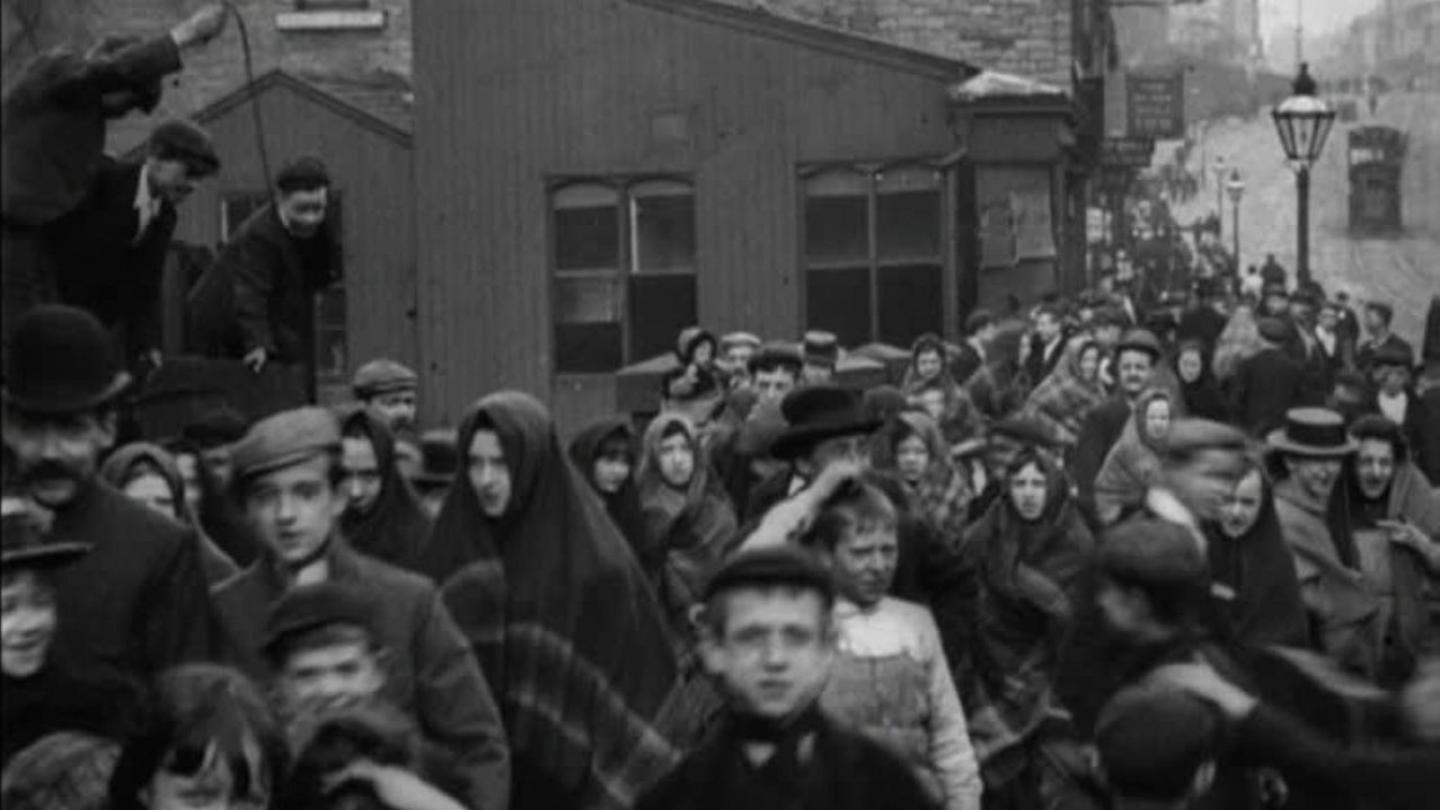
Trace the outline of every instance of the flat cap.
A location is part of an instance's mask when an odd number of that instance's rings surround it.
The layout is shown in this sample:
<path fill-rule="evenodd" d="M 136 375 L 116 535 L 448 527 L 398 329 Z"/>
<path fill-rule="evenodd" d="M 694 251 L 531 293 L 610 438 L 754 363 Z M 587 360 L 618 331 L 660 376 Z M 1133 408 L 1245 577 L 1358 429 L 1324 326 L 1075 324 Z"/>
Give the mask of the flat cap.
<path fill-rule="evenodd" d="M 277 187 L 284 192 L 314 189 L 329 186 L 331 182 L 326 165 L 316 156 L 301 156 L 286 163 L 277 174 L 275 181 Z"/>
<path fill-rule="evenodd" d="M 340 431 L 335 415 L 327 409 L 313 406 L 308 406 L 278 413 L 256 423 L 232 449 L 232 461 L 236 477 L 243 480 L 268 472 L 302 463 L 318 455 L 335 450 L 341 445 Z"/>
<path fill-rule="evenodd" d="M 1184 418 L 1173 422 L 1164 442 L 1164 447 L 1167 453 L 1181 456 L 1207 449 L 1231 450 L 1243 453 L 1249 446 L 1249 438 L 1244 432 L 1228 424 L 1200 418 Z"/>
<path fill-rule="evenodd" d="M 157 125 L 149 137 L 149 150 L 151 154 L 165 160 L 179 160 L 188 165 L 191 175 L 201 177 L 216 174 L 221 164 L 209 134 L 196 124 L 183 120 L 173 119 Z"/>
<path fill-rule="evenodd" d="M 294 588 L 274 604 L 267 617 L 262 650 L 272 659 L 283 650 L 284 642 L 297 634 L 334 624 L 346 624 L 361 627 L 373 633 L 374 611 L 371 597 L 357 585 L 343 582 L 328 581 Z"/>
<path fill-rule="evenodd" d="M 832 603 L 835 596 L 835 585 L 831 575 L 812 553 L 792 545 L 782 545 L 739 552 L 726 560 L 706 583 L 703 598 L 708 600 L 718 593 L 743 587 L 761 587 L 784 586 L 811 589 L 819 592 L 827 603 Z"/>
<path fill-rule="evenodd" d="M 837 336 L 827 331 L 812 330 L 806 332 L 803 337 L 803 354 L 805 362 L 820 365 L 833 365 L 838 361 L 839 353 L 839 345 Z"/>
<path fill-rule="evenodd" d="M 1415 365 L 1413 352 L 1408 345 L 1391 342 L 1384 345 L 1375 351 L 1372 357 L 1371 363 L 1373 367 L 1397 366 L 1409 369 Z"/>
<path fill-rule="evenodd" d="M 1139 350 L 1149 354 L 1156 359 L 1162 357 L 1163 351 L 1159 338 L 1150 330 L 1136 328 L 1124 333 L 1114 349 L 1117 354 L 1127 350 Z"/>
<path fill-rule="evenodd" d="M 783 342 L 774 341 L 763 344 L 750 361 L 750 368 L 752 372 L 757 369 L 781 366 L 789 366 L 798 371 L 803 364 L 803 357 L 795 345 Z"/>
<path fill-rule="evenodd" d="M 1197 699 L 1185 693 L 1151 684 L 1141 684 L 1123 688 L 1103 707 L 1096 725 L 1095 741 L 1108 786 L 1119 798 L 1178 802 L 1187 794 L 1201 765 L 1214 758 L 1220 742 L 1221 722 L 1215 711 Z"/>
<path fill-rule="evenodd" d="M 723 351 L 733 346 L 748 346 L 755 349 L 759 348 L 761 344 L 761 339 L 756 335 L 752 333 L 740 331 L 725 334 L 720 341 L 720 348 Z"/>
<path fill-rule="evenodd" d="M 1099 562 L 1104 572 L 1118 579 L 1153 586 L 1195 586 L 1204 584 L 1208 574 L 1208 562 L 1200 545 L 1187 527 L 1159 519 L 1148 518 L 1126 521 L 1105 532 L 1099 545 Z"/>
<path fill-rule="evenodd" d="M 199 419 L 184 426 L 181 432 L 181 437 L 200 449 L 205 450 L 233 444 L 243 438 L 248 428 L 248 423 L 244 416 L 226 405 L 206 412 Z"/>
<path fill-rule="evenodd" d="M 357 398 L 366 399 L 387 393 L 415 390 L 418 386 L 418 376 L 413 370 L 399 362 L 386 358 L 380 358 L 368 362 L 358 368 L 352 380 L 352 391 Z"/>

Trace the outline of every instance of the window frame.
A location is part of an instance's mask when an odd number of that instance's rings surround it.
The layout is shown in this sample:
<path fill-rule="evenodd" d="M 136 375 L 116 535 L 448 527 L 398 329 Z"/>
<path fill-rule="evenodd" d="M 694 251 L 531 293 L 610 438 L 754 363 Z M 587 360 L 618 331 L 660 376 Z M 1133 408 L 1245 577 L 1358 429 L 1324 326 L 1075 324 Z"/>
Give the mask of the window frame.
<path fill-rule="evenodd" d="M 797 169 L 799 271 L 801 279 L 799 302 L 801 323 L 807 328 L 816 328 L 809 311 L 810 273 L 864 269 L 867 275 L 868 305 L 867 343 L 882 341 L 881 304 L 881 273 L 887 269 L 909 268 L 932 264 L 939 268 L 942 300 L 941 321 L 942 328 L 948 318 L 946 305 L 952 286 L 949 276 L 953 265 L 953 231 L 950 223 L 955 214 L 952 179 L 955 156 L 921 156 L 863 161 L 826 161 L 801 164 Z M 863 264 L 859 261 L 823 261 L 813 264 L 809 252 L 809 188 L 811 181 L 826 174 L 839 172 L 856 174 L 864 179 L 866 203 L 866 258 Z M 887 192 L 881 188 L 886 171 L 926 170 L 934 174 L 933 190 L 938 203 L 935 253 L 931 256 L 904 256 L 882 257 L 880 246 L 880 197 Z"/>
<path fill-rule="evenodd" d="M 626 367 L 651 358 L 637 356 L 635 347 L 631 285 L 635 279 L 658 278 L 689 278 L 693 286 L 697 319 L 699 306 L 699 217 L 695 178 L 692 174 L 665 171 L 622 175 L 587 175 L 569 174 L 548 176 L 545 181 L 546 223 L 549 363 L 552 376 L 577 377 L 612 375 Z M 617 320 L 595 323 L 616 323 L 620 332 L 619 366 L 608 370 L 577 370 L 564 368 L 558 352 L 557 331 L 563 323 L 587 323 L 578 321 L 561 321 L 557 283 L 563 279 L 610 279 L 617 297 L 615 308 Z M 614 191 L 618 250 L 614 268 L 560 268 L 558 234 L 556 218 L 558 196 L 567 189 L 585 186 L 603 187 Z M 672 266 L 661 269 L 640 270 L 637 264 L 638 229 L 636 225 L 635 189 L 649 184 L 673 184 L 687 188 L 691 206 L 691 230 L 694 243 L 689 268 Z"/>

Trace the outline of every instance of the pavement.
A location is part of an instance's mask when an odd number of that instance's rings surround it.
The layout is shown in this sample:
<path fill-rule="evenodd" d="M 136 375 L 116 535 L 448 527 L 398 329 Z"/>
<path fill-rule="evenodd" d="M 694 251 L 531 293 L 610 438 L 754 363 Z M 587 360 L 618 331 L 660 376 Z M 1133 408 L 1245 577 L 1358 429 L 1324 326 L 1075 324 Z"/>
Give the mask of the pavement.
<path fill-rule="evenodd" d="M 1440 295 L 1440 94 L 1392 93 L 1383 97 L 1376 117 L 1369 117 L 1362 101 L 1359 121 L 1349 124 L 1337 122 L 1312 173 L 1310 262 L 1314 276 L 1329 292 L 1348 286 L 1354 299 L 1387 301 L 1395 307 L 1395 332 L 1417 344 L 1432 296 Z M 1262 264 L 1267 253 L 1273 253 L 1294 279 L 1296 197 L 1294 175 L 1286 164 L 1268 111 L 1248 121 L 1233 119 L 1213 125 L 1205 134 L 1204 147 L 1193 150 L 1192 171 L 1201 159 L 1212 162 L 1217 154 L 1224 156 L 1228 167 L 1238 167 L 1246 184 L 1240 217 L 1241 267 Z M 1410 134 L 1409 150 L 1403 174 L 1402 205 L 1406 229 L 1403 237 L 1352 239 L 1348 232 L 1348 129 L 1377 124 L 1396 127 Z M 1173 207 L 1182 224 L 1213 212 L 1216 201 L 1213 170 L 1200 193 L 1190 203 Z M 1231 245 L 1232 211 L 1227 197 L 1222 221 L 1224 245 Z"/>

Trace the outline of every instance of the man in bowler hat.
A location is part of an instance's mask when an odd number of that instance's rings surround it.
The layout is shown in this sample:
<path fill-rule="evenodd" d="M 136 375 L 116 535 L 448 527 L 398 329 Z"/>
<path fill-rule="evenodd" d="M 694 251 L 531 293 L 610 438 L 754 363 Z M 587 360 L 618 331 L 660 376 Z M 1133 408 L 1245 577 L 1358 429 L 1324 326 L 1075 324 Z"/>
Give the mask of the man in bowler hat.
<path fill-rule="evenodd" d="M 161 363 L 161 286 L 166 258 L 177 221 L 177 206 L 193 192 L 196 182 L 217 173 L 220 163 L 207 132 L 187 121 L 173 120 L 158 125 L 150 135 L 144 160 L 137 163 L 105 162 L 90 190 L 75 210 L 48 226 L 46 244 L 54 269 L 61 302 L 88 310 L 115 333 L 127 365 L 142 363 L 153 369 Z"/>
<path fill-rule="evenodd" d="M 20 317 L 35 305 L 57 300 L 57 281 L 46 250 L 46 227 L 75 210 L 90 193 L 107 159 L 104 150 L 108 122 L 137 109 L 149 112 L 159 104 L 162 77 L 180 70 L 182 52 L 212 41 L 222 31 L 228 14 L 221 2 L 207 5 L 167 33 L 151 40 L 109 36 L 84 54 L 66 48 L 49 51 L 29 62 L 3 95 L 3 130 L 0 134 L 0 255 L 3 310 L 2 345 L 7 346 Z"/>
<path fill-rule="evenodd" d="M 106 330 L 87 312 L 59 305 L 43 305 L 19 319 L 5 373 L 3 441 L 13 460 L 19 485 L 30 500 L 54 514 L 52 531 L 92 548 L 84 558 L 62 572 L 58 580 L 59 610 L 66 618 L 58 634 L 56 648 L 78 667 L 107 665 L 143 680 L 174 664 L 207 659 L 211 653 L 211 610 L 193 531 L 131 500 L 97 477 L 100 457 L 116 441 L 116 402 L 131 379 L 116 363 Z"/>
<path fill-rule="evenodd" d="M 337 234 L 329 217 L 331 180 L 324 164 L 315 157 L 302 157 L 287 163 L 275 177 L 275 199 L 244 222 L 192 290 L 188 302 L 192 344 L 209 356 L 240 358 L 256 374 L 272 362 L 302 365 L 313 371 L 315 348 L 314 306 L 317 295 L 341 277 L 341 254 Z M 307 376 L 313 387 L 313 372 Z"/>

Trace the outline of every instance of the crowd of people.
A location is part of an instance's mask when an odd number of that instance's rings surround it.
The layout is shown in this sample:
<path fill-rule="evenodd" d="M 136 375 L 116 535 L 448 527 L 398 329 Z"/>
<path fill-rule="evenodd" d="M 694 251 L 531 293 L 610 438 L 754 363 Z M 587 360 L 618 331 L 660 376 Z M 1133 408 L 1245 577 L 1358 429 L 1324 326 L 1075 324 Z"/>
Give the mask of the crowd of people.
<path fill-rule="evenodd" d="M 584 808 L 943 808 L 949 810 L 1428 807 L 1440 791 L 1440 304 L 1419 351 L 1391 331 L 1392 307 L 1289 283 L 1277 262 L 1250 273 L 1170 251 L 1159 273 L 1146 263 L 1101 274 L 1094 287 L 1003 314 L 969 311 L 962 336 L 921 335 L 889 382 L 860 391 L 844 373 L 845 347 L 823 330 L 792 340 L 684 329 L 648 413 L 602 415 L 570 437 L 531 393 L 482 390 L 455 426 L 420 430 L 422 375 L 389 357 L 355 368 L 350 402 L 252 413 L 231 402 L 180 425 L 128 419 L 138 378 L 169 362 L 156 351 L 154 262 L 186 193 L 220 164 L 205 132 L 188 123 L 162 124 L 138 167 L 99 159 L 106 119 L 152 104 L 160 79 L 224 26 L 225 10 L 211 5 L 156 41 L 113 42 L 88 54 L 48 54 L 5 96 L 3 550 L 0 571 L 4 807 L 125 810 L 566 810 Z M 197 346 L 256 371 L 314 353 L 313 301 L 338 266 L 326 226 L 329 179 L 319 160 L 296 159 L 276 177 L 275 200 L 241 226 L 191 292 Z"/>

